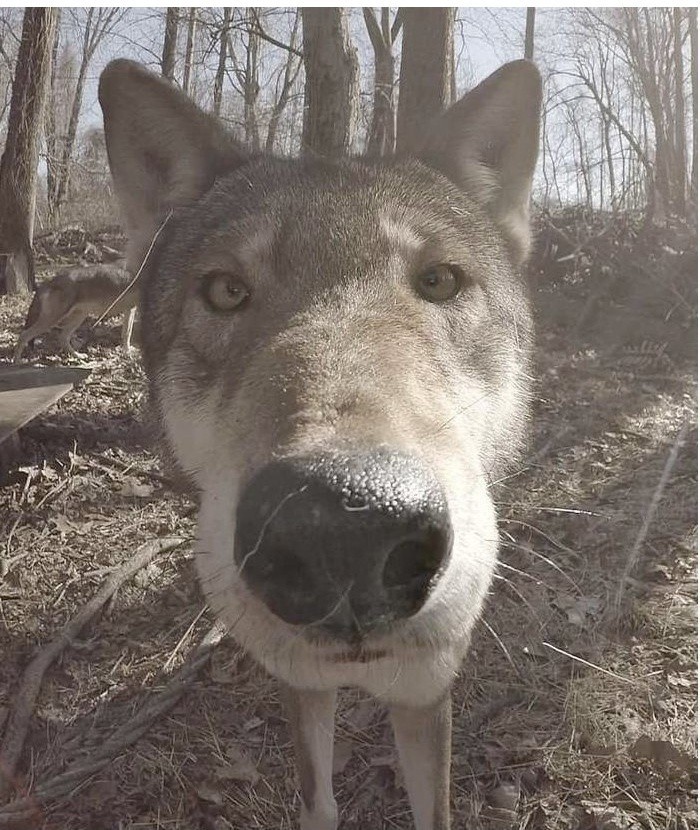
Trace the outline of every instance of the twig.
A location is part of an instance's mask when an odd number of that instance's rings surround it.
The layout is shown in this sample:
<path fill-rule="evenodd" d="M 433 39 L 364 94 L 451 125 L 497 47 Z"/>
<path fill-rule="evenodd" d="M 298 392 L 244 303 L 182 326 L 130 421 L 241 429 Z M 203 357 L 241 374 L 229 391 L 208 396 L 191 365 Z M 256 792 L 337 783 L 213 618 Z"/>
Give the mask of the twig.
<path fill-rule="evenodd" d="M 199 620 L 207 610 L 207 606 L 203 605 L 188 627 L 165 662 L 162 670 L 167 672 L 174 661 L 176 656 L 186 641 L 190 636 L 196 625 Z"/>
<path fill-rule="evenodd" d="M 173 210 L 171 209 L 155 232 L 152 238 L 149 246 L 136 273 L 133 278 L 126 287 L 95 321 L 92 328 L 96 326 L 104 319 L 108 316 L 111 310 L 132 288 L 137 282 L 153 249 L 158 238 L 173 214 Z"/>
<path fill-rule="evenodd" d="M 125 581 L 129 579 L 158 555 L 182 544 L 183 540 L 177 537 L 169 537 L 150 541 L 141 546 L 131 558 L 109 576 L 102 587 L 92 598 L 32 660 L 25 670 L 15 697 L 15 702 L 0 749 L 0 798 L 5 798 L 9 792 L 17 764 L 22 752 L 34 706 L 46 671 L 50 666 Z"/>
<path fill-rule="evenodd" d="M 649 531 L 652 522 L 658 508 L 659 503 L 677 460 L 678 454 L 685 440 L 690 425 L 687 421 L 681 428 L 671 448 L 658 483 L 647 507 L 643 521 L 628 557 L 618 585 L 615 604 L 616 614 L 619 613 L 626 584 L 638 561 L 641 550 Z"/>
<path fill-rule="evenodd" d="M 617 674 L 611 671 L 586 660 L 557 647 L 546 641 L 542 641 L 542 645 L 572 660 L 616 679 L 622 682 L 634 685 L 635 681 Z"/>
<path fill-rule="evenodd" d="M 117 754 L 132 744 L 146 732 L 157 719 L 174 706 L 193 681 L 196 675 L 208 659 L 212 650 L 224 636 L 225 630 L 216 623 L 207 633 L 186 662 L 161 691 L 141 708 L 136 715 L 116 730 L 85 759 L 72 765 L 64 772 L 49 779 L 29 796 L 18 799 L 0 808 L 0 827 L 7 827 L 37 816 L 42 805 L 52 801 L 57 801 L 73 792 L 76 787 L 91 775 L 111 762 Z"/>
<path fill-rule="evenodd" d="M 117 458 L 100 456 L 99 454 L 90 452 L 86 454 L 90 458 L 93 465 L 111 474 L 116 471 L 150 479 L 161 485 L 174 489 L 174 484 L 172 480 L 152 470 L 146 470 L 135 467 L 133 462 L 128 464 Z"/>
<path fill-rule="evenodd" d="M 500 637 L 494 629 L 482 618 L 480 621 L 495 640 L 498 645 L 505 656 L 508 662 L 520 679 L 524 681 L 525 679 L 520 669 L 514 662 L 507 648 Z"/>

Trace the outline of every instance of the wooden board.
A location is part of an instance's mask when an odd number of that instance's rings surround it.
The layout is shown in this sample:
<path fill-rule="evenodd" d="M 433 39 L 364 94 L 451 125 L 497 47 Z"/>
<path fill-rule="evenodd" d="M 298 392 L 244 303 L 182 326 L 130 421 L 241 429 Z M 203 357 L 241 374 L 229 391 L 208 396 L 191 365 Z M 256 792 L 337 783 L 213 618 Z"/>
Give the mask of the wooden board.
<path fill-rule="evenodd" d="M 71 367 L 44 367 L 22 366 L 0 363 L 0 443 L 15 433 L 35 417 L 57 401 L 90 374 L 90 370 Z"/>

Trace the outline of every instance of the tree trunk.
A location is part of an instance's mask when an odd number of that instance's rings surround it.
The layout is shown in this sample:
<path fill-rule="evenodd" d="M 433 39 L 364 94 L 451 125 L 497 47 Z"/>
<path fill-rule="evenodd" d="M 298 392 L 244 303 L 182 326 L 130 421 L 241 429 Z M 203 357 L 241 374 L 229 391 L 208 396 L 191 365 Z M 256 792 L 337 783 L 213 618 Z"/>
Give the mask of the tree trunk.
<path fill-rule="evenodd" d="M 297 9 L 290 39 L 290 48 L 287 54 L 287 59 L 281 89 L 273 107 L 269 122 L 265 148 L 267 152 L 272 153 L 273 151 L 281 117 L 289 101 L 291 90 L 301 69 L 302 61 L 295 54 L 296 43 L 300 13 L 299 9 Z"/>
<path fill-rule="evenodd" d="M 49 93 L 46 109 L 45 130 L 47 178 L 47 199 L 49 223 L 51 226 L 56 218 L 54 207 L 59 175 L 57 153 L 58 155 L 56 116 L 55 110 L 56 104 L 55 96 L 56 70 L 58 59 L 58 51 L 60 43 L 60 9 L 58 9 L 54 40 L 52 48 Z"/>
<path fill-rule="evenodd" d="M 524 57 L 529 60 L 533 60 L 534 54 L 534 43 L 535 21 L 536 7 L 527 7 L 526 16 L 525 46 L 524 51 Z"/>
<path fill-rule="evenodd" d="M 663 113 L 662 100 L 659 88 L 659 80 L 655 71 L 655 52 L 652 34 L 653 26 L 648 9 L 644 7 L 643 11 L 646 27 L 646 44 L 648 65 L 645 69 L 642 79 L 651 114 L 655 140 L 655 209 L 657 221 L 666 221 L 671 205 L 670 184 L 669 143 L 664 121 Z M 645 60 L 642 54 L 641 61 Z M 638 15 L 640 10 L 635 10 Z"/>
<path fill-rule="evenodd" d="M 56 172 L 57 177 L 55 189 L 51 196 L 50 211 L 53 218 L 58 214 L 68 195 L 72 170 L 71 165 L 76 139 L 85 85 L 90 63 L 99 44 L 110 31 L 121 15 L 118 8 L 99 7 L 99 8 L 89 7 L 86 16 L 80 65 L 70 113 L 68 126 L 60 164 Z"/>
<path fill-rule="evenodd" d="M 258 79 L 259 65 L 259 49 L 260 39 L 255 30 L 256 10 L 251 7 L 248 11 L 248 22 L 249 26 L 246 56 L 246 66 L 244 90 L 244 131 L 246 144 L 255 151 L 260 150 L 260 139 L 257 116 L 257 102 L 260 91 L 260 87 Z"/>
<path fill-rule="evenodd" d="M 223 85 L 226 69 L 226 64 L 228 53 L 228 36 L 232 13 L 231 7 L 225 7 L 220 38 L 218 67 L 215 78 L 213 104 L 213 111 L 216 116 L 220 115 L 223 92 Z"/>
<path fill-rule="evenodd" d="M 402 8 L 403 37 L 397 122 L 397 151 L 401 153 L 408 152 L 421 146 L 432 119 L 444 110 L 450 99 L 450 79 L 453 48 L 453 11 L 448 8 L 412 8 Z"/>
<path fill-rule="evenodd" d="M 51 53 L 58 16 L 57 8 L 27 7 L 24 13 L 22 33 L 14 77 L 6 143 L 0 164 L 0 293 L 27 293 L 35 288 L 32 242 L 34 217 L 33 213 L 36 197 L 39 144 L 50 77 Z"/>
<path fill-rule="evenodd" d="M 611 140 L 611 133 L 610 129 L 611 123 L 609 117 L 601 113 L 602 117 L 602 125 L 605 153 L 608 171 L 610 202 L 612 212 L 616 213 L 618 208 L 618 204 L 616 188 L 616 181 L 614 157 Z M 602 157 L 601 159 L 601 171 L 602 169 Z"/>
<path fill-rule="evenodd" d="M 358 107 L 359 87 L 359 67 L 356 49 L 351 43 L 348 31 L 347 14 L 344 8 L 316 8 L 304 7 L 302 11 L 304 64 L 306 73 L 302 147 L 303 154 L 333 157 L 348 155 L 353 141 Z"/>
<path fill-rule="evenodd" d="M 692 112 L 692 135 L 693 139 L 691 179 L 689 196 L 693 208 L 697 211 L 698 203 L 698 85 L 697 81 L 698 73 L 698 29 L 697 8 L 690 8 L 690 21 L 691 66 Z"/>
<path fill-rule="evenodd" d="M 374 94 L 372 120 L 367 141 L 367 154 L 373 158 L 391 154 L 394 150 L 396 127 L 395 123 L 394 86 L 395 77 L 393 45 L 401 24 L 398 14 L 393 26 L 389 26 L 389 7 L 381 7 L 381 26 L 376 20 L 373 9 L 364 6 L 363 12 L 367 29 L 374 52 Z"/>
<path fill-rule="evenodd" d="M 675 147 L 674 184 L 673 191 L 675 207 L 679 216 L 686 216 L 686 166 L 687 160 L 685 118 L 684 81 L 684 66 L 682 49 L 681 8 L 673 7 L 673 35 L 674 51 L 673 72 L 675 88 L 673 98 L 674 102 L 675 128 Z"/>
<path fill-rule="evenodd" d="M 197 20 L 195 7 L 190 7 L 188 17 L 187 36 L 186 49 L 184 61 L 183 80 L 182 86 L 184 93 L 189 94 L 192 74 L 194 47 Z"/>
<path fill-rule="evenodd" d="M 168 7 L 166 11 L 165 29 L 161 62 L 162 75 L 173 82 L 175 76 L 175 63 L 177 40 L 179 17 L 179 7 Z"/>
<path fill-rule="evenodd" d="M 60 211 L 68 191 L 70 176 L 70 167 L 77 131 L 88 66 L 91 56 L 90 44 L 92 20 L 94 9 L 89 8 L 84 35 L 84 40 L 78 77 L 72 103 L 66 137 L 58 173 L 58 178 L 55 195 L 51 209 L 52 215 L 57 215 Z"/>

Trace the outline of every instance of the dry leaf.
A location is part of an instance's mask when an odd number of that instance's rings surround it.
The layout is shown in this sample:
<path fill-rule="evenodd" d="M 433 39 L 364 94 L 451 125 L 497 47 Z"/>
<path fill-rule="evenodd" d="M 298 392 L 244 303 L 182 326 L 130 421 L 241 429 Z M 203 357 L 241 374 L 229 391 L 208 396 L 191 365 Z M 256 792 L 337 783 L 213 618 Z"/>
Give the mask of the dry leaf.
<path fill-rule="evenodd" d="M 600 609 L 601 603 L 599 599 L 595 597 L 586 597 L 584 596 L 574 597 L 567 595 L 562 595 L 554 599 L 554 605 L 565 613 L 569 622 L 580 627 L 585 625 L 587 616 L 594 617 Z"/>
<path fill-rule="evenodd" d="M 252 762 L 246 758 L 242 758 L 237 761 L 232 763 L 220 765 L 216 767 L 214 773 L 218 780 L 225 781 L 237 781 L 249 783 L 255 785 L 260 779 L 260 774 Z"/>
<path fill-rule="evenodd" d="M 609 811 L 605 810 L 600 812 L 596 810 L 592 811 L 585 810 L 582 815 L 578 826 L 575 830 L 621 830 L 620 826 L 614 821 L 615 816 Z"/>
<path fill-rule="evenodd" d="M 220 807 L 223 803 L 223 796 L 221 790 L 217 787 L 207 782 L 203 782 L 197 787 L 196 792 L 197 797 L 202 800 Z"/>
<path fill-rule="evenodd" d="M 63 515 L 57 515 L 51 519 L 51 521 L 62 536 L 70 532 L 76 532 L 77 529 L 75 525 Z"/>
<path fill-rule="evenodd" d="M 153 585 L 161 574 L 162 570 L 159 566 L 152 562 L 139 571 L 134 577 L 134 583 L 141 588 L 145 588 Z"/>
<path fill-rule="evenodd" d="M 630 757 L 637 759 L 650 760 L 661 767 L 671 763 L 685 771 L 692 773 L 697 765 L 697 760 L 688 754 L 679 750 L 670 741 L 654 740 L 643 734 L 630 748 Z"/>
<path fill-rule="evenodd" d="M 480 812 L 480 818 L 488 820 L 488 826 L 494 830 L 509 830 L 514 827 L 517 820 L 517 814 L 513 811 L 485 805 Z"/>
<path fill-rule="evenodd" d="M 514 782 L 502 782 L 486 794 L 486 799 L 489 805 L 495 808 L 506 811 L 513 812 L 517 809 L 520 794 L 518 785 Z"/>
<path fill-rule="evenodd" d="M 127 497 L 142 498 L 149 498 L 153 495 L 154 487 L 148 484 L 139 482 L 136 478 L 130 478 L 125 480 L 120 489 L 120 494 Z"/>

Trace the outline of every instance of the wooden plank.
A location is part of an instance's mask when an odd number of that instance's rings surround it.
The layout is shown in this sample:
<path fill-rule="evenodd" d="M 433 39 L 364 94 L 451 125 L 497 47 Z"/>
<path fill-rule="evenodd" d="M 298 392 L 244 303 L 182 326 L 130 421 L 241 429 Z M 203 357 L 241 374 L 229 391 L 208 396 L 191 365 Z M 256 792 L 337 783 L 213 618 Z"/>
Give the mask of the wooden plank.
<path fill-rule="evenodd" d="M 55 366 L 41 367 L 0 363 L 0 392 L 31 388 L 42 386 L 50 386 L 68 384 L 73 385 L 81 382 L 90 374 L 90 370 L 85 368 Z"/>
<path fill-rule="evenodd" d="M 0 443 L 6 439 L 58 400 L 89 375 L 90 370 L 70 367 L 31 367 L 0 364 Z"/>

